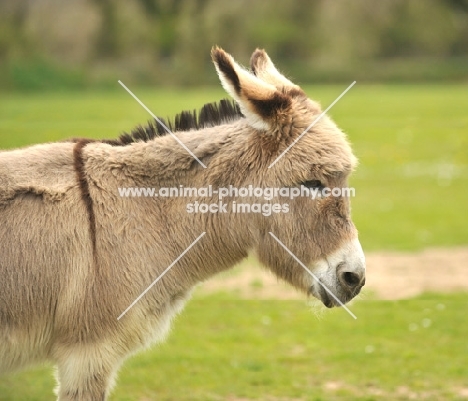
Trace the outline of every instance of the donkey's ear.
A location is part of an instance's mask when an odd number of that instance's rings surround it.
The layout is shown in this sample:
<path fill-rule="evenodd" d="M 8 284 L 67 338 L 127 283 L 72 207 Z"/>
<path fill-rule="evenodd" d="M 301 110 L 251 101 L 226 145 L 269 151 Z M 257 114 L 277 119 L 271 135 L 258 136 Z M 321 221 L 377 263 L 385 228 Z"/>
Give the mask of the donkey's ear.
<path fill-rule="evenodd" d="M 252 55 L 250 61 L 251 70 L 257 77 L 266 82 L 273 85 L 278 89 L 282 89 L 283 88 L 290 91 L 292 95 L 297 94 L 304 94 L 301 88 L 293 83 L 278 71 L 264 49 L 257 48 Z"/>
<path fill-rule="evenodd" d="M 222 84 L 225 89 L 238 103 L 242 112 L 252 127 L 259 129 L 267 129 L 280 122 L 278 118 L 284 115 L 291 107 L 292 100 L 290 96 L 277 90 L 275 86 L 261 80 L 237 64 L 231 56 L 223 50 L 217 47 L 213 47 L 211 54 L 214 63 Z"/>

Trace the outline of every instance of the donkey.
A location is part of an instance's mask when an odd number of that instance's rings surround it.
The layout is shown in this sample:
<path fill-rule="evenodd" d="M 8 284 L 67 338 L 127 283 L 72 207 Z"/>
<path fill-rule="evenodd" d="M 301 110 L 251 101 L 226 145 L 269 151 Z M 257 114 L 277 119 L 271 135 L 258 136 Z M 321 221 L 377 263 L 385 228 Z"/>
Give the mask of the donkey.
<path fill-rule="evenodd" d="M 90 401 L 107 400 L 119 367 L 128 356 L 153 343 L 163 341 L 172 319 L 182 308 L 195 285 L 241 261 L 251 252 L 255 253 L 262 265 L 296 288 L 319 299 L 329 308 L 350 301 L 366 282 L 364 257 L 350 214 L 349 197 L 288 198 L 289 213 L 273 213 L 269 218 L 260 213 L 187 213 L 187 199 L 182 197 L 121 197 L 117 188 L 142 187 L 227 187 L 294 188 L 303 185 L 310 188 L 344 188 L 356 162 L 345 136 L 326 115 L 275 163 L 271 165 L 321 113 L 320 105 L 308 98 L 302 89 L 279 73 L 264 50 L 257 50 L 252 54 L 250 71 L 240 66 L 221 48 L 212 49 L 212 58 L 223 87 L 236 102 L 205 106 L 200 114 L 185 112 L 178 116 L 172 128 L 186 149 L 156 121 L 113 140 L 77 139 L 0 152 L 0 371 L 8 371 L 46 360 L 56 365 L 57 395 L 59 401 Z M 269 233 L 274 234 L 337 298 L 332 297 Z M 129 309 L 127 308 L 158 276 L 159 281 Z M 208 203 L 219 203 L 215 194 L 206 194 L 199 200 Z M 204 236 L 181 257 L 177 259 L 204 231 Z M 281 202 L 278 194 L 271 202 Z"/>

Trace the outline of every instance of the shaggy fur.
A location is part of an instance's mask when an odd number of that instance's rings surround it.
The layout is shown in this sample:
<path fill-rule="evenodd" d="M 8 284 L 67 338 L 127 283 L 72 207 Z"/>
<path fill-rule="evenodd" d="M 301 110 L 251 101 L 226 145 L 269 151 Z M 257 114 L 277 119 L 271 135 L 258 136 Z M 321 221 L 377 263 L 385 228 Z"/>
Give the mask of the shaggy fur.
<path fill-rule="evenodd" d="M 320 113 L 320 107 L 277 71 L 264 51 L 257 50 L 252 59 L 254 75 L 240 67 L 224 50 L 213 48 L 212 57 L 223 85 L 236 101 L 239 108 L 223 103 L 218 106 L 206 106 L 200 115 L 183 114 L 175 124 L 176 135 L 208 168 L 202 168 L 171 135 L 164 135 L 160 128 L 151 124 L 113 141 L 72 141 L 39 145 L 0 153 L 0 371 L 8 371 L 45 360 L 52 361 L 57 367 L 59 401 L 104 401 L 109 394 L 118 366 L 132 353 L 164 338 L 174 315 L 180 310 L 196 284 L 240 261 L 253 251 L 265 267 L 305 293 L 311 293 L 330 306 L 330 300 L 314 288 L 314 281 L 267 233 L 273 232 L 345 302 L 355 296 L 363 284 L 363 268 L 360 264 L 358 282 L 351 286 L 339 277 L 344 266 L 354 264 L 341 250 L 357 238 L 356 230 L 350 219 L 349 198 L 273 199 L 270 203 L 289 202 L 290 212 L 265 217 L 261 214 L 187 214 L 185 198 L 125 198 L 119 196 L 118 187 L 226 187 L 230 186 L 291 187 L 307 182 L 330 187 L 345 187 L 356 162 L 345 136 L 328 117 L 323 117 L 272 169 L 267 168 L 275 159 Z M 120 320 L 116 319 L 204 230 L 206 235 Z M 196 199 L 206 203 L 218 203 L 217 197 Z M 256 203 L 258 199 L 242 199 L 244 203 Z"/>

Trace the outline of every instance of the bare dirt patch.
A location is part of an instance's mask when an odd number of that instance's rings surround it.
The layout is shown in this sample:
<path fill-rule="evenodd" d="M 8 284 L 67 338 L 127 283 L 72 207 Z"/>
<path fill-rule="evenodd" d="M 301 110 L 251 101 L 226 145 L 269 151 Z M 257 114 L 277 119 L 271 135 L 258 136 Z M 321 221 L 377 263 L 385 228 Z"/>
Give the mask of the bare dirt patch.
<path fill-rule="evenodd" d="M 413 297 L 424 292 L 437 292 L 468 291 L 468 247 L 461 247 L 457 248 L 435 248 L 413 253 L 397 252 L 374 252 L 366 254 L 367 272 L 365 293 L 370 294 L 380 299 L 400 299 Z M 259 267 L 258 263 L 254 260 L 249 260 L 231 271 L 219 275 L 200 286 L 198 293 L 205 294 L 220 292 L 231 292 L 243 298 L 268 299 L 304 299 L 304 296 L 286 284 L 278 281 L 271 273 Z"/>

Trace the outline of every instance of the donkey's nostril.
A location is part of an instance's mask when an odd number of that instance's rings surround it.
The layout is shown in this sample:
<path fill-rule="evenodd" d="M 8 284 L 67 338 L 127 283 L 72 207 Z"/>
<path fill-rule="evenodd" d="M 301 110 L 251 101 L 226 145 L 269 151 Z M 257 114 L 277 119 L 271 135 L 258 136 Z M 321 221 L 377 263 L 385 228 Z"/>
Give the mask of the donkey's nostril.
<path fill-rule="evenodd" d="M 345 284 L 351 287 L 355 287 L 360 284 L 361 278 L 358 274 L 351 272 L 345 272 L 343 273 L 342 274 L 342 278 Z"/>

